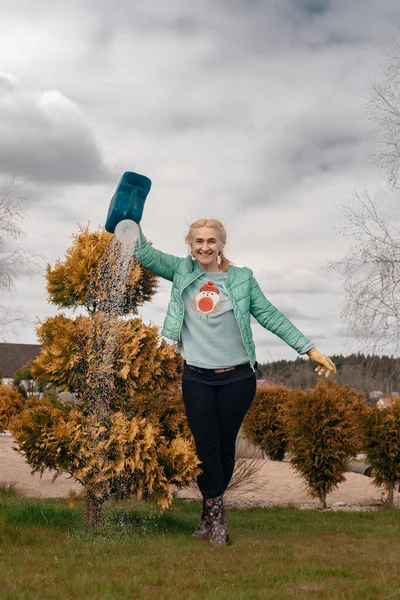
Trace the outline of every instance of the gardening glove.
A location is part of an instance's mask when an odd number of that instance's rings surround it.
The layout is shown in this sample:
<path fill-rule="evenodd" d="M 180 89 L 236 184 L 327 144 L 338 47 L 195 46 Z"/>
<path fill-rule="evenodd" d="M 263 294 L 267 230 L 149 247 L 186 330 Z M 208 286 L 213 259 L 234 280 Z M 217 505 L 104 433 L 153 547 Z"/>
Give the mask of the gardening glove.
<path fill-rule="evenodd" d="M 336 374 L 336 368 L 334 364 L 331 359 L 327 357 L 315 348 L 314 348 L 307 352 L 307 354 L 312 361 L 316 362 L 318 366 L 317 366 L 315 370 L 319 375 L 323 375 L 325 372 L 325 377 L 329 376 L 331 372 Z"/>

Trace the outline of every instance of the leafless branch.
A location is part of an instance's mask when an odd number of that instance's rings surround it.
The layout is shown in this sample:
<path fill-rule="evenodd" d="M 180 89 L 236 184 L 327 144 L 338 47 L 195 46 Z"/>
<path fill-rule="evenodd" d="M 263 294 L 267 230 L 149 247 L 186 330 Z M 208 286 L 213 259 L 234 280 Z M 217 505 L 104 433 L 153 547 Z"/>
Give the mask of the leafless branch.
<path fill-rule="evenodd" d="M 340 232 L 347 237 L 351 237 L 355 242 L 343 259 L 329 262 L 327 267 L 337 271 L 342 275 L 345 294 L 345 299 L 341 316 L 346 319 L 351 329 L 360 340 L 372 342 L 372 347 L 379 349 L 389 345 L 397 351 L 400 347 L 400 235 L 398 225 L 400 221 L 397 215 L 383 216 L 377 206 L 376 202 L 366 192 L 363 198 L 356 194 L 352 203 L 340 207 L 345 220 Z"/>
<path fill-rule="evenodd" d="M 24 210 L 22 198 L 18 194 L 23 185 L 18 183 L 13 179 L 10 183 L 0 188 L 0 290 L 5 291 L 13 289 L 15 277 L 22 272 L 34 272 L 38 266 L 34 256 L 18 242 L 23 234 L 22 224 L 24 220 Z"/>
<path fill-rule="evenodd" d="M 380 139 L 378 143 L 378 151 L 374 158 L 376 163 L 383 168 L 386 173 L 387 179 L 392 188 L 397 188 L 399 183 L 400 161 L 400 45 L 398 41 L 394 46 L 387 54 L 387 60 L 385 72 L 381 81 L 371 83 L 371 95 L 368 103 L 368 107 L 372 120 L 377 123 Z"/>
<path fill-rule="evenodd" d="M 24 184 L 18 184 L 14 179 L 0 189 L 0 291 L 13 291 L 16 277 L 24 273 L 34 273 L 39 267 L 38 258 L 20 244 L 20 239 L 23 235 L 23 229 L 25 202 L 19 193 Z M 4 306 L 0 306 L 0 328 L 2 332 L 13 327 L 16 323 L 20 323 L 23 318 L 21 312 L 8 310 Z"/>

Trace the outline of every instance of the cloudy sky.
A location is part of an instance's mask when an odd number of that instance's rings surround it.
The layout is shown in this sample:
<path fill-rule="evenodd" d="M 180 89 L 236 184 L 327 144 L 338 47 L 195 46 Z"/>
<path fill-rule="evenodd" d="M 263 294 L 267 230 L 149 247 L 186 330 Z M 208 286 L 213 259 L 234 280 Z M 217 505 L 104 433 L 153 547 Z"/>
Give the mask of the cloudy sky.
<path fill-rule="evenodd" d="M 326 354 L 347 353 L 360 349 L 340 317 L 343 294 L 340 276 L 326 269 L 327 261 L 343 258 L 350 243 L 336 231 L 342 220 L 339 207 L 357 192 L 393 200 L 385 188 L 384 176 L 370 161 L 376 149 L 377 131 L 366 110 L 371 81 L 380 79 L 384 70 L 385 53 L 399 37 L 400 8 L 397 0 L 167 0 L 34 0 L 0 0 L 0 185 L 14 178 L 25 184 L 21 191 L 26 205 L 24 245 L 37 255 L 42 268 L 34 275 L 20 275 L 14 293 L 3 294 L 0 304 L 23 311 L 27 323 L 0 333 L 1 341 L 35 343 L 34 321 L 56 312 L 47 302 L 43 267 L 64 256 L 79 223 L 94 229 L 104 224 L 109 202 L 122 173 L 127 170 L 143 173 L 154 181 L 141 224 L 147 236 L 160 249 L 182 256 L 188 254 L 184 239 L 190 222 L 202 216 L 220 218 L 228 230 L 227 256 L 238 266 L 250 266 L 268 298 L 281 310 Z M 296 357 L 296 352 L 255 323 L 253 328 L 259 362 Z M 162 325 L 171 285 L 162 281 L 153 302 L 142 309 L 143 319 Z"/>

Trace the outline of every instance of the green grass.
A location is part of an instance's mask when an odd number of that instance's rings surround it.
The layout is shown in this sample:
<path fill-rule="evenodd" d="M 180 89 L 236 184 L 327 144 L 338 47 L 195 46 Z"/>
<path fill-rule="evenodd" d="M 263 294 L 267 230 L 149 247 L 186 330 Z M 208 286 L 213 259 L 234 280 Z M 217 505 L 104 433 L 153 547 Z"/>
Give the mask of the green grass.
<path fill-rule="evenodd" d="M 13 498 L 22 497 L 23 495 L 21 491 L 19 489 L 14 483 L 4 482 L 0 481 L 0 499 Z"/>
<path fill-rule="evenodd" d="M 1 600 L 36 599 L 97 599 L 102 600 L 133 599 L 216 599 L 220 600 L 259 599 L 277 600 L 342 599 L 357 600 L 400 599 L 400 513 L 394 510 L 364 513 L 306 511 L 290 508 L 227 510 L 234 544 L 225 548 L 214 547 L 206 541 L 191 538 L 190 534 L 198 519 L 200 506 L 177 501 L 162 515 L 149 503 L 125 502 L 110 504 L 104 512 L 104 528 L 96 532 L 86 531 L 84 524 L 84 508 L 82 504 L 69 509 L 65 500 L 29 500 L 10 494 L 0 496 L 0 596 Z"/>

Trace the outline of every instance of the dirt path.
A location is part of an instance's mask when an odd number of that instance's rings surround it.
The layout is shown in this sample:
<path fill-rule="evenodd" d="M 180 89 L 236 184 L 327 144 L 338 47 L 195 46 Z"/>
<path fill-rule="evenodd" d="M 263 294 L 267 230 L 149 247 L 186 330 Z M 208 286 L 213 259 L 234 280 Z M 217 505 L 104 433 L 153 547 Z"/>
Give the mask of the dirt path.
<path fill-rule="evenodd" d="M 302 481 L 292 468 L 288 462 L 276 462 L 260 459 L 257 475 L 257 489 L 246 489 L 242 486 L 227 496 L 228 504 L 244 507 L 257 506 L 285 506 L 290 505 L 305 508 L 319 507 L 319 502 L 309 496 Z M 62 475 L 52 482 L 52 473 L 46 472 L 41 478 L 39 474 L 31 475 L 30 468 L 21 454 L 13 449 L 16 445 L 10 433 L 0 433 L 0 483 L 14 483 L 26 496 L 39 498 L 54 497 L 66 497 L 70 490 L 80 492 L 81 486 L 66 475 Z M 371 509 L 382 504 L 383 492 L 374 487 L 370 478 L 354 473 L 347 473 L 345 482 L 340 485 L 337 490 L 328 496 L 328 505 L 334 509 L 347 510 Z M 192 499 L 196 498 L 196 491 L 191 488 L 186 488 L 177 492 L 178 497 Z M 395 504 L 400 508 L 400 494 L 395 491 Z"/>

